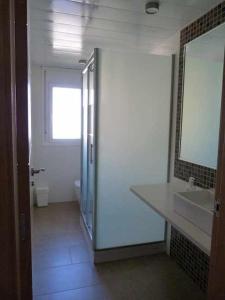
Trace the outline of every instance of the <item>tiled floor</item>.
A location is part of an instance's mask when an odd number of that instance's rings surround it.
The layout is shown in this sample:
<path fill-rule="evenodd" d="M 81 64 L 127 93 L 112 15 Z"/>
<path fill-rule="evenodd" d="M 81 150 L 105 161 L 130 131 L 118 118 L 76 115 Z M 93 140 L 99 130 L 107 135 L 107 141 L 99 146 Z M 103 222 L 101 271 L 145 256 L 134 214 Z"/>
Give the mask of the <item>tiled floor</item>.
<path fill-rule="evenodd" d="M 167 255 L 156 255 L 152 256 L 102 264 L 97 266 L 93 265 L 79 222 L 79 207 L 74 203 L 61 203 L 57 204 L 51 204 L 46 208 L 35 208 L 33 218 L 33 291 L 35 300 L 147 300 L 184 300 L 188 299 L 197 300 L 204 300 L 205 297 L 198 288 L 174 262 Z"/>

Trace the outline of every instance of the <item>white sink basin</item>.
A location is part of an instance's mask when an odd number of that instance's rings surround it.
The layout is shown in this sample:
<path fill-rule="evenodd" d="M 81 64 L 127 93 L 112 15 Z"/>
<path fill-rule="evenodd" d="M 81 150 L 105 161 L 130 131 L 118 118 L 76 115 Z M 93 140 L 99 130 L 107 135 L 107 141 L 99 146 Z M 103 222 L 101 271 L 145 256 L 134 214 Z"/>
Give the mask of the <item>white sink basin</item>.
<path fill-rule="evenodd" d="M 174 194 L 174 208 L 175 212 L 183 217 L 192 223 L 203 231 L 207 234 L 211 236 L 212 229 L 213 215 L 214 199 L 214 195 L 211 191 L 205 190 L 201 190 L 199 191 L 195 191 L 179 192 Z"/>

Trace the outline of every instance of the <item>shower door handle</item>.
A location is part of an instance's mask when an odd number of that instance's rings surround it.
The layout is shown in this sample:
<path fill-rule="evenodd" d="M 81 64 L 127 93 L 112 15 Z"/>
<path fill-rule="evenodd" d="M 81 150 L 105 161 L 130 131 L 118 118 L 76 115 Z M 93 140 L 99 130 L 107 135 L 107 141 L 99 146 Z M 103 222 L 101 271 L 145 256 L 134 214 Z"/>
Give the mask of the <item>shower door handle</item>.
<path fill-rule="evenodd" d="M 91 144 L 90 147 L 90 162 L 92 165 L 93 161 L 93 144 Z"/>

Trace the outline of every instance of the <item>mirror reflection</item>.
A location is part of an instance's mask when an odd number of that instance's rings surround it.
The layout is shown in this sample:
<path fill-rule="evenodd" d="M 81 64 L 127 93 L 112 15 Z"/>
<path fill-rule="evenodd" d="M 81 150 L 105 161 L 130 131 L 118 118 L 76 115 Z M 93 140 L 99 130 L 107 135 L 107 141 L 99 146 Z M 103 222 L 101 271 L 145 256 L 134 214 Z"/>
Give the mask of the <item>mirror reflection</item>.
<path fill-rule="evenodd" d="M 217 159 L 221 104 L 224 60 L 225 40 L 225 23 L 221 25 L 187 44 L 185 48 L 183 83 L 183 109 L 180 146 L 180 159 L 186 161 L 211 168 L 216 169 Z"/>

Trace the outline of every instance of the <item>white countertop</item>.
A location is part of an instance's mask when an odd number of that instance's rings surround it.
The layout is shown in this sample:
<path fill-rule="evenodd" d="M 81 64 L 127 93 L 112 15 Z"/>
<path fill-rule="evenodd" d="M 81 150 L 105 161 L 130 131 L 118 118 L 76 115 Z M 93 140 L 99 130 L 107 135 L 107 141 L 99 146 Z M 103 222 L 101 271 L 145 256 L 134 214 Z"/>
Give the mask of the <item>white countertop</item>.
<path fill-rule="evenodd" d="M 149 206 L 163 217 L 185 236 L 190 240 L 208 255 L 210 255 L 211 243 L 211 237 L 205 233 L 193 224 L 181 216 L 176 213 L 173 208 L 174 194 L 176 192 L 180 192 L 184 191 L 184 186 L 176 183 L 170 183 L 166 184 L 142 185 L 132 186 L 130 190 L 139 198 L 145 202 Z"/>

